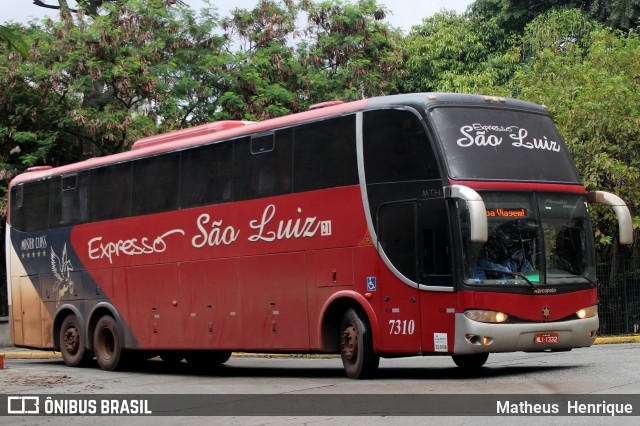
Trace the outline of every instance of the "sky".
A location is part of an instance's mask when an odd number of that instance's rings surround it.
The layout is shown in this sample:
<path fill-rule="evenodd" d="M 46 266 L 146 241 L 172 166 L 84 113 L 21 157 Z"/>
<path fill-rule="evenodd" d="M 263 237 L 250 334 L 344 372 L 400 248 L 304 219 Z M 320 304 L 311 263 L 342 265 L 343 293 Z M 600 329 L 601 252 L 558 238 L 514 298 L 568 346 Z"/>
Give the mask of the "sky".
<path fill-rule="evenodd" d="M 412 26 L 420 24 L 423 18 L 431 16 L 442 9 L 454 10 L 462 13 L 474 0 L 378 0 L 379 4 L 386 6 L 392 13 L 385 20 L 395 27 L 400 27 L 406 34 L 410 31 Z M 33 5 L 33 0 L 0 0 L 0 23 L 11 21 L 25 24 L 33 19 L 41 19 L 47 16 L 57 17 L 57 11 L 43 8 Z M 258 0 L 210 0 L 211 4 L 216 7 L 221 18 L 230 15 L 229 11 L 235 8 L 252 9 L 256 4 Z M 183 0 L 197 11 L 204 4 L 206 0 Z M 57 4 L 57 0 L 42 0 L 47 4 Z M 72 8 L 76 1 L 69 0 L 69 4 Z"/>

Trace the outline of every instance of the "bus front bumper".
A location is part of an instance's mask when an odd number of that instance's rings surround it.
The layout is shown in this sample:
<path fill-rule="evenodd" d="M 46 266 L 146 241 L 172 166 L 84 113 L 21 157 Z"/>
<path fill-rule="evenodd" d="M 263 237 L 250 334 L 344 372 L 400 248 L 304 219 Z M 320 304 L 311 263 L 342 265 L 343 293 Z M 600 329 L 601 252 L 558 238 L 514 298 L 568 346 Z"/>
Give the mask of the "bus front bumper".
<path fill-rule="evenodd" d="M 523 351 L 527 352 L 546 351 L 564 351 L 576 348 L 590 346 L 595 340 L 599 324 L 599 319 L 597 315 L 591 318 L 580 319 L 547 323 L 528 323 L 516 324 L 508 323 L 502 324 L 484 323 L 471 320 L 461 313 L 456 313 L 456 325 L 454 354 L 467 354 L 491 352 L 508 352 Z"/>

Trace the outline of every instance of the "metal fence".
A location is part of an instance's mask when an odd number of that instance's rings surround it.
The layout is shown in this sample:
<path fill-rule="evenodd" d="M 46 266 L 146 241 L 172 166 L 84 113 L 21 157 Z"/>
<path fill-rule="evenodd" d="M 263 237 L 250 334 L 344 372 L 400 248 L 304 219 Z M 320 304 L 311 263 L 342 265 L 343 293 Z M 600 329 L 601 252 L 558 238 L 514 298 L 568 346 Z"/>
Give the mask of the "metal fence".
<path fill-rule="evenodd" d="M 600 335 L 615 335 L 636 333 L 640 331 L 640 256 L 634 254 L 629 251 L 613 256 L 602 257 L 597 266 L 597 272 L 599 287 L 599 297 Z"/>

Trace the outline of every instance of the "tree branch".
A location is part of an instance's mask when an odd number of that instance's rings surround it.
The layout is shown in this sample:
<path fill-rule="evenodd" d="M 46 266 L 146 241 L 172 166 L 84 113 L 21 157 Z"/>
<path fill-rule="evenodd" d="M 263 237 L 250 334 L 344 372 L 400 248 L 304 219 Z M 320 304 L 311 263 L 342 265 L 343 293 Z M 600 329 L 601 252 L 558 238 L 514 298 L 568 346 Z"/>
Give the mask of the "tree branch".
<path fill-rule="evenodd" d="M 58 10 L 62 9 L 61 8 L 60 6 L 52 5 L 50 5 L 40 0 L 33 0 L 33 4 L 40 7 Z M 69 10 L 72 12 L 77 13 L 77 10 L 71 9 Z"/>

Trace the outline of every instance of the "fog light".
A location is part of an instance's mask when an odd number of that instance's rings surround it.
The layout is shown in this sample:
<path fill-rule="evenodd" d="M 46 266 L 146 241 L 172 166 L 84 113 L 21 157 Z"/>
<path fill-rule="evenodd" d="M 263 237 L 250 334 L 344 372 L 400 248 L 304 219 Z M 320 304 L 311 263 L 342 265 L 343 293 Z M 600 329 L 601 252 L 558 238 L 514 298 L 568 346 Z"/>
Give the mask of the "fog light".
<path fill-rule="evenodd" d="M 493 341 L 493 338 L 485 336 L 484 338 L 483 336 L 482 343 L 485 347 L 486 346 L 490 345 Z"/>
<path fill-rule="evenodd" d="M 477 335 L 467 334 L 466 333 L 465 337 L 468 342 L 474 345 L 479 345 L 481 340 L 481 337 Z"/>

